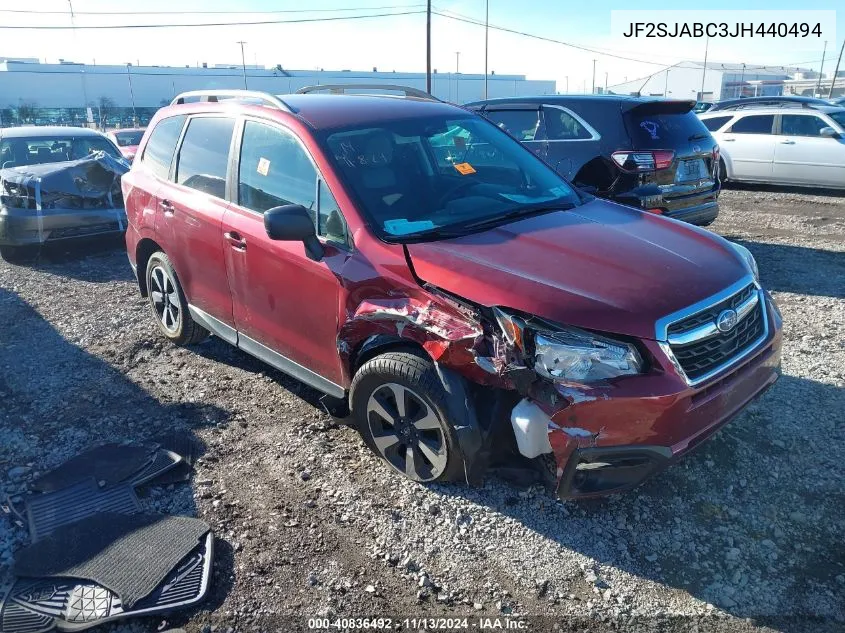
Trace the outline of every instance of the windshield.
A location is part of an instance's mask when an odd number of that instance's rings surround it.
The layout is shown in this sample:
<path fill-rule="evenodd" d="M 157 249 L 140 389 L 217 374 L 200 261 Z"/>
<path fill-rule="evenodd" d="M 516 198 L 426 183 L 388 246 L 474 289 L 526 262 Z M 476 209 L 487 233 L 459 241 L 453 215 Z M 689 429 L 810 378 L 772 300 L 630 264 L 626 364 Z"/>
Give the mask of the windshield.
<path fill-rule="evenodd" d="M 478 230 L 498 220 L 507 221 L 523 210 L 527 212 L 551 208 L 568 208 L 579 203 L 579 197 L 568 183 L 511 137 L 480 117 L 437 117 L 380 123 L 376 126 L 328 132 L 325 141 L 337 169 L 361 204 L 370 224 L 381 237 L 389 241 L 407 241 L 414 237 L 436 237 L 438 233 Z"/>
<path fill-rule="evenodd" d="M 842 129 L 845 129 L 845 109 L 840 111 L 828 112 L 828 116 L 834 120 Z"/>
<path fill-rule="evenodd" d="M 81 138 L 60 137 L 14 138 L 4 139 L 0 145 L 0 168 L 13 167 L 58 162 L 81 159 L 97 151 L 102 151 L 116 158 L 120 158 L 119 154 L 112 144 L 104 137 L 96 136 L 86 136 Z"/>
<path fill-rule="evenodd" d="M 144 133 L 144 130 L 132 130 L 128 131 L 114 132 L 117 143 L 120 147 L 135 146 L 139 145 Z"/>

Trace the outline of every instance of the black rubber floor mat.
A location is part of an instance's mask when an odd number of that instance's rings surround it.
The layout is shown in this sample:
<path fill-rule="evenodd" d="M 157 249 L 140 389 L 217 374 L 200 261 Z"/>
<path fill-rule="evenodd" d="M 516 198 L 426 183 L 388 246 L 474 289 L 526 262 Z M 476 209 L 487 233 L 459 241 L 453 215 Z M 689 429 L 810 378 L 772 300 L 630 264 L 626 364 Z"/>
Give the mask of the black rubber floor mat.
<path fill-rule="evenodd" d="M 119 597 L 124 608 L 131 608 L 138 601 L 150 595 L 175 566 L 195 548 L 198 542 L 211 528 L 204 522 L 194 518 L 149 514 L 137 514 L 131 515 L 106 513 L 88 517 L 75 523 L 63 526 L 42 541 L 17 552 L 13 572 L 15 576 L 31 578 L 68 577 L 85 579 L 108 589 Z"/>
<path fill-rule="evenodd" d="M 155 454 L 153 461 L 140 471 L 132 476 L 130 481 L 133 486 L 140 486 L 146 484 L 154 485 L 163 477 L 167 475 L 171 470 L 180 466 L 184 462 L 181 456 L 169 450 L 159 449 Z"/>
<path fill-rule="evenodd" d="M 89 479 L 58 491 L 28 497 L 26 501 L 26 511 L 32 543 L 40 541 L 64 525 L 78 521 L 95 514 L 106 512 L 112 513 L 131 514 L 139 512 L 142 508 L 133 487 L 127 484 L 104 489 L 100 489 L 94 479 Z"/>
<path fill-rule="evenodd" d="M 57 629 L 63 631 L 78 631 L 119 619 L 153 614 L 185 607 L 198 603 L 205 597 L 210 581 L 213 553 L 213 536 L 209 532 L 202 541 L 168 573 L 165 579 L 145 598 L 137 602 L 133 608 L 128 608 L 115 593 L 95 583 L 71 578 L 39 579 L 18 579 L 9 587 L 0 589 L 0 630 L 4 633 L 40 633 Z"/>
<path fill-rule="evenodd" d="M 86 451 L 74 457 L 35 480 L 32 485 L 32 489 L 39 492 L 48 492 L 57 491 L 85 480 L 92 478 L 103 487 L 113 486 L 127 480 L 133 475 L 149 465 L 155 457 L 158 446 L 154 444 L 124 444 L 110 443 Z"/>

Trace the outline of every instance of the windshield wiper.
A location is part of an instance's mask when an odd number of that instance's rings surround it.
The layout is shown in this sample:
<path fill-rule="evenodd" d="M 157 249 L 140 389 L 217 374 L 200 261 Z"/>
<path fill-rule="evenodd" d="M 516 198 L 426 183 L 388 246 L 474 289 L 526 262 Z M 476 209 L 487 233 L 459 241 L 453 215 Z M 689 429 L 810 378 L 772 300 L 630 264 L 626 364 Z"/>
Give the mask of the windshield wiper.
<path fill-rule="evenodd" d="M 492 227 L 508 223 L 514 220 L 556 211 L 565 211 L 574 208 L 575 204 L 571 202 L 545 202 L 532 205 L 524 205 L 493 216 L 466 223 L 462 223 L 456 227 L 458 230 L 465 229 L 474 229 Z"/>
<path fill-rule="evenodd" d="M 708 137 L 708 134 L 702 133 L 695 133 L 688 138 L 688 141 L 692 141 L 697 140 L 704 139 Z"/>

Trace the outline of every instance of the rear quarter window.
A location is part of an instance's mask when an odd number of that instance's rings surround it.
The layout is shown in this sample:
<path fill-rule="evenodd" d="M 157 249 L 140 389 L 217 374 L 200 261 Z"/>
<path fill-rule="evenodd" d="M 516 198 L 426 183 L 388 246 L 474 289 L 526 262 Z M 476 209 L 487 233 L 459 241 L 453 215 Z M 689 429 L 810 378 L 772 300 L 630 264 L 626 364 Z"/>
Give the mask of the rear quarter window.
<path fill-rule="evenodd" d="M 635 111 L 625 115 L 629 133 L 632 139 L 634 148 L 672 148 L 678 145 L 684 145 L 694 138 L 710 138 L 709 131 L 698 117 L 691 111 L 684 113 L 639 113 Z"/>
<path fill-rule="evenodd" d="M 163 119 L 159 121 L 153 130 L 145 147 L 141 162 L 149 168 L 158 177 L 167 180 L 171 163 L 180 134 L 186 118 L 184 115 L 180 115 Z"/>

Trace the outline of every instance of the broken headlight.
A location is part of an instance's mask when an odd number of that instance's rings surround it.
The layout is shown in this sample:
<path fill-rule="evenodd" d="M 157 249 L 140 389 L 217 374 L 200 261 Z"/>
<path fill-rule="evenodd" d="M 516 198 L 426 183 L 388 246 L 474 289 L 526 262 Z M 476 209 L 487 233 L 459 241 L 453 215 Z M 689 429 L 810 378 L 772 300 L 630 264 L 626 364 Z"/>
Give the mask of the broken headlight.
<path fill-rule="evenodd" d="M 643 364 L 642 359 L 634 347 L 624 342 L 612 340 L 575 328 L 563 328 L 553 332 L 542 331 L 534 333 L 535 363 L 535 370 L 538 374 L 551 380 L 587 383 L 599 381 L 626 375 L 640 374 Z"/>
<path fill-rule="evenodd" d="M 739 244 L 733 242 L 729 242 L 734 249 L 744 261 L 749 270 L 753 275 L 754 279 L 759 283 L 759 270 L 755 259 L 749 249 Z"/>

